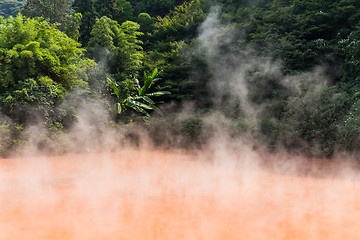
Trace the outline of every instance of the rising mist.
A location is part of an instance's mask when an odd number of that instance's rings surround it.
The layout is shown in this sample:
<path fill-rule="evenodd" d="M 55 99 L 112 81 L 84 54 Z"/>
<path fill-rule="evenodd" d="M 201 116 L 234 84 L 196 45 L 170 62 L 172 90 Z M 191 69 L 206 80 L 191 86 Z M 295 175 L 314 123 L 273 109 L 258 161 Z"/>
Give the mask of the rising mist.
<path fill-rule="evenodd" d="M 331 162 L 325 159 L 303 157 L 302 150 L 307 149 L 308 143 L 301 145 L 296 136 L 284 134 L 276 151 L 270 152 L 265 140 L 256 134 L 262 126 L 262 119 L 274 106 L 271 90 L 279 88 L 290 95 L 313 83 L 326 83 L 327 79 L 320 67 L 309 73 L 295 77 L 283 76 L 281 69 L 283 64 L 268 57 L 259 57 L 250 49 L 237 55 L 226 45 L 239 39 L 219 21 L 219 8 L 215 8 L 200 27 L 197 40 L 190 52 L 201 55 L 211 70 L 211 77 L 207 85 L 212 96 L 211 103 L 215 110 L 202 112 L 198 110 L 193 102 L 165 105 L 166 113 L 176 108 L 176 114 L 155 113 L 145 124 L 130 123 L 125 126 L 114 125 L 108 107 L 102 102 L 87 102 L 78 105 L 77 120 L 67 131 L 52 137 L 41 124 L 33 124 L 26 129 L 26 137 L 21 147 L 8 158 L 0 160 L 0 239 L 30 240 L 57 239 L 81 240 L 104 239 L 248 239 L 253 240 L 274 239 L 356 239 L 360 234 L 360 227 L 356 223 L 360 216 L 359 201 L 360 183 L 358 166 L 352 158 L 336 154 Z M 297 155 L 288 154 L 286 146 L 289 142 L 300 145 Z M 316 100 L 311 93 L 303 102 L 309 104 Z M 230 102 L 228 112 L 220 110 Z M 322 92 L 327 89 L 325 85 L 316 91 Z M 184 57 L 194 57 L 185 50 Z M 233 121 L 235 111 L 238 122 Z"/>

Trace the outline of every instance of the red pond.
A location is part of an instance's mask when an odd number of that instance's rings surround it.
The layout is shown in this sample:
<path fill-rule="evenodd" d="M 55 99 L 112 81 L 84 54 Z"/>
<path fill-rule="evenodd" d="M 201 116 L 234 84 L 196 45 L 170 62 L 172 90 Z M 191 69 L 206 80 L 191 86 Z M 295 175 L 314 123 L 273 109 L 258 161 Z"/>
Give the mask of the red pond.
<path fill-rule="evenodd" d="M 216 155 L 216 161 L 208 159 L 210 155 L 187 153 L 175 153 L 151 151 L 125 151 L 117 153 L 105 154 L 71 155 L 60 157 L 17 158 L 0 160 L 0 240 L 117 240 L 122 239 L 195 240 L 233 240 L 275 240 L 334 239 L 351 240 L 360 238 L 360 179 L 358 173 L 347 168 L 335 177 L 324 174 L 320 177 L 295 174 L 293 164 L 283 165 L 280 170 L 259 168 L 258 155 L 245 153 L 233 157 Z"/>

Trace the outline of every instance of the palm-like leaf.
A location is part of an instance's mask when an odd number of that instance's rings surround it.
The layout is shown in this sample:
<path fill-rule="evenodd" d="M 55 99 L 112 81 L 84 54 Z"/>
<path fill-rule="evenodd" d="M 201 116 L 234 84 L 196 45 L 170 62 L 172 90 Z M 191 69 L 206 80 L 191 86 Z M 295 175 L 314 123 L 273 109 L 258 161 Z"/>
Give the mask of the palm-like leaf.
<path fill-rule="evenodd" d="M 129 103 L 135 104 L 135 105 L 144 109 L 153 110 L 154 108 L 150 105 L 137 101 L 133 100 L 132 98 L 128 98 L 126 101 L 126 103 L 131 102 Z"/>
<path fill-rule="evenodd" d="M 147 96 L 137 96 L 139 97 L 134 97 L 131 99 L 138 100 L 142 100 L 152 105 L 153 105 L 156 103 Z"/>
<path fill-rule="evenodd" d="M 159 69 L 155 68 L 152 73 L 151 78 L 151 79 L 155 79 L 156 76 L 158 72 L 158 70 Z"/>
<path fill-rule="evenodd" d="M 141 91 L 141 94 L 138 95 L 145 95 L 151 87 L 154 82 L 154 80 L 158 72 L 158 70 L 159 69 L 155 68 L 150 76 L 147 76 L 145 72 L 144 73 L 144 85 Z"/>
<path fill-rule="evenodd" d="M 152 80 L 152 84 L 154 84 L 158 81 L 162 79 L 160 78 L 155 78 Z"/>
<path fill-rule="evenodd" d="M 141 102 L 134 101 L 130 99 L 126 99 L 125 104 L 127 106 L 138 112 L 142 113 L 148 116 L 149 115 L 142 107 L 144 106 L 140 106 L 139 103 Z"/>
<path fill-rule="evenodd" d="M 140 89 L 140 87 L 141 89 L 140 84 L 138 79 L 135 79 L 135 87 L 136 89 Z"/>
<path fill-rule="evenodd" d="M 122 110 L 121 103 L 117 102 L 119 103 L 116 103 L 116 110 L 118 114 L 120 114 Z"/>
<path fill-rule="evenodd" d="M 150 97 L 153 96 L 161 96 L 169 94 L 171 94 L 171 92 L 167 91 L 157 91 L 159 92 L 154 92 L 146 95 Z"/>
<path fill-rule="evenodd" d="M 107 79 L 107 80 L 110 86 L 111 87 L 118 98 L 120 97 L 120 93 L 116 83 L 112 81 L 108 76 Z"/>
<path fill-rule="evenodd" d="M 136 78 L 135 81 L 135 87 L 138 91 L 136 96 L 131 96 L 121 101 L 120 91 L 116 82 L 112 81 L 108 76 L 107 78 L 110 88 L 112 88 L 118 99 L 118 103 L 116 103 L 116 110 L 119 115 L 123 111 L 123 107 L 125 106 L 143 114 L 149 116 L 149 113 L 145 110 L 158 110 L 154 101 L 149 97 L 156 97 L 168 94 L 172 94 L 167 91 L 159 91 L 151 93 L 147 93 L 151 86 L 160 79 L 159 78 L 155 78 L 158 72 L 158 68 L 155 68 L 151 75 L 147 76 L 144 71 L 144 84 L 141 88 L 139 82 Z"/>

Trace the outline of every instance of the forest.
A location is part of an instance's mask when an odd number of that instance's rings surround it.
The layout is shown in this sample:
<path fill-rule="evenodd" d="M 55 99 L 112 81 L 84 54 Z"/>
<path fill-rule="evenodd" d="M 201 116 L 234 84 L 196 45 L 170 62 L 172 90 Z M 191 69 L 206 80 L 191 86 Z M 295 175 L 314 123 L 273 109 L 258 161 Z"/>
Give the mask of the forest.
<path fill-rule="evenodd" d="M 270 152 L 282 151 L 309 156 L 330 158 L 336 154 L 355 154 L 359 151 L 360 133 L 360 2 L 355 0 L 155 0 L 0 0 L 0 154 L 4 156 L 20 148 L 32 139 L 29 130 L 33 125 L 39 125 L 46 130 L 39 141 L 39 147 L 46 148 L 51 145 L 54 152 L 66 152 L 68 147 L 60 143 L 62 136 L 72 131 L 82 114 L 96 115 L 99 109 L 101 117 L 90 121 L 94 131 L 99 131 L 105 126 L 115 129 L 128 129 L 124 136 L 134 142 L 146 134 L 158 148 L 200 148 L 220 130 L 226 132 L 232 140 L 243 138 L 253 142 L 253 148 L 264 147 Z M 137 136 L 132 129 L 139 129 Z"/>

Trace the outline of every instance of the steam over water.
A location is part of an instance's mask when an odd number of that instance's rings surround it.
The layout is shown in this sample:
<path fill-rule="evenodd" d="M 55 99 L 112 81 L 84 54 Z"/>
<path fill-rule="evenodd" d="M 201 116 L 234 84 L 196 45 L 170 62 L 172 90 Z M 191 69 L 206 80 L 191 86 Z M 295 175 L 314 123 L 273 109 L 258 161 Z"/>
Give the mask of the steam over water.
<path fill-rule="evenodd" d="M 268 167 L 264 168 L 263 163 L 271 160 L 276 163 L 276 156 L 262 156 L 249 150 L 241 150 L 236 154 L 191 152 L 127 151 L 105 154 L 71 155 L 59 157 L 48 157 L 4 159 L 0 161 L 0 239 L 7 240 L 72 240 L 167 239 L 171 240 L 182 239 L 225 239 L 229 240 L 302 239 L 358 239 L 360 235 L 360 178 L 357 172 L 348 166 L 328 174 L 322 170 L 312 176 L 301 173 L 302 169 L 314 171 L 313 167 L 301 168 L 298 160 L 288 161 L 288 165 Z"/>

